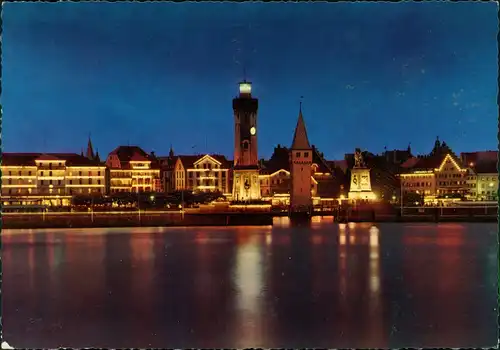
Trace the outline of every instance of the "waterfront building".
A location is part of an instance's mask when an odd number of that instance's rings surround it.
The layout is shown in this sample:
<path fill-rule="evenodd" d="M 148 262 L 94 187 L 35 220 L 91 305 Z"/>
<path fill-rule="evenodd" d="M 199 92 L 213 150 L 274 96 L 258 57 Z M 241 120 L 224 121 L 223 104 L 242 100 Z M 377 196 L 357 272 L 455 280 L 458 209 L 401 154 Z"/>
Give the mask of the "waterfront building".
<path fill-rule="evenodd" d="M 227 196 L 231 196 L 231 186 L 230 182 L 231 172 L 231 162 L 227 160 L 225 156 L 213 154 L 208 154 L 204 155 L 180 155 L 162 160 L 165 165 L 165 182 L 169 183 L 170 192 L 184 190 L 196 192 L 219 192 Z"/>
<path fill-rule="evenodd" d="M 311 213 L 313 204 L 312 199 L 313 186 L 311 186 L 311 176 L 317 169 L 313 168 L 312 155 L 312 148 L 309 142 L 300 104 L 298 119 L 290 151 L 290 173 L 291 177 L 290 200 L 290 212 L 295 213 L 304 212 Z"/>
<path fill-rule="evenodd" d="M 259 166 L 257 141 L 258 127 L 257 122 L 258 100 L 252 97 L 251 90 L 251 83 L 245 81 L 239 84 L 239 96 L 233 99 L 234 124 L 235 128 L 235 136 L 233 177 L 232 200 L 239 201 L 260 200 L 261 196 L 259 176 Z"/>
<path fill-rule="evenodd" d="M 485 162 L 480 162 L 474 165 L 472 169 L 475 174 L 476 182 L 475 190 L 476 196 L 475 200 L 488 201 L 497 201 L 498 197 L 498 169 L 496 161 L 483 161 Z"/>
<path fill-rule="evenodd" d="M 108 155 L 106 162 L 110 176 L 110 193 L 125 192 L 161 192 L 162 190 L 160 175 L 160 164 L 157 158 L 152 154 L 148 154 L 138 146 L 119 146 Z"/>
<path fill-rule="evenodd" d="M 106 194 L 106 165 L 94 159 L 90 159 L 80 154 L 68 153 L 2 153 L 2 200 L 5 205 L 26 205 L 35 204 L 59 206 L 65 206 L 70 205 L 72 195 Z"/>
<path fill-rule="evenodd" d="M 469 170 L 444 142 L 440 143 L 439 139 L 437 139 L 434 147 L 430 154 L 425 156 L 414 157 L 403 164 L 403 171 L 400 175 L 403 194 L 414 193 L 422 195 L 425 202 L 430 203 L 447 199 L 468 197 L 471 191 L 470 182 L 473 181 Z"/>

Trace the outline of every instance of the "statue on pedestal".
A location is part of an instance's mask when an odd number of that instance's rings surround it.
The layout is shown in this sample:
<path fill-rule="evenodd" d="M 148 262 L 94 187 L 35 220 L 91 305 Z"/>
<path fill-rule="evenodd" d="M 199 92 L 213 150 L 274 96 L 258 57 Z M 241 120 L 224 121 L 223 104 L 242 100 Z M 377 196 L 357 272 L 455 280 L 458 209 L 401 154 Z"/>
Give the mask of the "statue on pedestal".
<path fill-rule="evenodd" d="M 355 163 L 354 166 L 356 168 L 361 168 L 365 166 L 364 163 L 363 157 L 360 149 L 358 148 L 356 148 L 354 156 Z"/>

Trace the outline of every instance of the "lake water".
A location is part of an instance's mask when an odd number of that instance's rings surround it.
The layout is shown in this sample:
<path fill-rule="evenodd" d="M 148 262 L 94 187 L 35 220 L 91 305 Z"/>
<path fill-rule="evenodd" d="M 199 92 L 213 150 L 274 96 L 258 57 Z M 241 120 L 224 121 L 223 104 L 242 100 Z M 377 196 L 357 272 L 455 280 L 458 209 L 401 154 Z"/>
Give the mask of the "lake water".
<path fill-rule="evenodd" d="M 205 348 L 285 347 L 374 348 L 429 347 L 489 347 L 497 344 L 497 224 L 335 224 L 331 218 L 315 219 L 310 226 L 291 227 L 287 218 L 277 218 L 274 227 L 128 228 L 104 229 L 2 231 L 2 267 L 3 337 L 11 346 L 28 348 L 83 347 L 128 348 L 132 347 Z"/>

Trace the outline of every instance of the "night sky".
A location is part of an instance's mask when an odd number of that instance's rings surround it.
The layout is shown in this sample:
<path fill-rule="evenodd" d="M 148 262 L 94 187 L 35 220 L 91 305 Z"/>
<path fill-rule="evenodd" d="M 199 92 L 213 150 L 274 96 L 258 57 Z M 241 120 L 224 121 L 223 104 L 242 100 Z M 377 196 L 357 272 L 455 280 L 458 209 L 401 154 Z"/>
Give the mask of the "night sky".
<path fill-rule="evenodd" d="M 406 149 L 410 141 L 414 153 L 430 152 L 437 135 L 457 152 L 497 149 L 498 116 L 497 97 L 497 3 L 375 3 L 288 4 L 184 3 L 8 3 L 3 5 L 2 105 L 3 109 L 2 142 L 4 152 L 80 152 L 90 134 L 102 157 L 119 145 L 136 145 L 165 156 L 172 144 L 176 153 L 222 153 L 232 158 L 234 133 L 232 106 L 245 67 L 255 95 L 259 100 L 259 157 L 269 157 L 277 144 L 291 145 L 301 95 L 309 139 L 330 159 L 337 159 L 359 147 L 377 153 L 393 148 Z"/>

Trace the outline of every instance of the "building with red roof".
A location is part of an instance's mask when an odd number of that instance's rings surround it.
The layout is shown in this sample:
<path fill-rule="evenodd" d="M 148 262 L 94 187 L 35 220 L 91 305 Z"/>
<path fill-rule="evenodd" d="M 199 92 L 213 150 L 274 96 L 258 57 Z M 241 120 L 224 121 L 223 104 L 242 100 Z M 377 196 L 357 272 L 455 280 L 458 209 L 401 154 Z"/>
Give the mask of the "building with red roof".
<path fill-rule="evenodd" d="M 160 161 L 155 157 L 154 153 L 148 154 L 144 150 L 137 146 L 119 146 L 110 152 L 106 160 L 106 164 L 109 170 L 110 176 L 110 193 L 125 192 L 162 192 L 163 190 L 160 175 Z"/>

